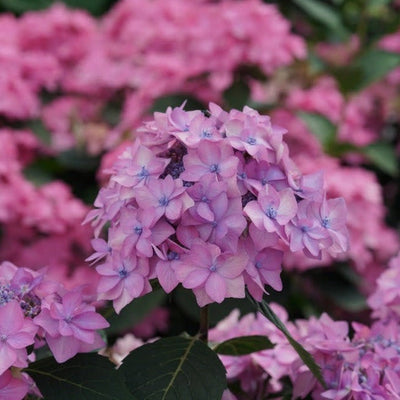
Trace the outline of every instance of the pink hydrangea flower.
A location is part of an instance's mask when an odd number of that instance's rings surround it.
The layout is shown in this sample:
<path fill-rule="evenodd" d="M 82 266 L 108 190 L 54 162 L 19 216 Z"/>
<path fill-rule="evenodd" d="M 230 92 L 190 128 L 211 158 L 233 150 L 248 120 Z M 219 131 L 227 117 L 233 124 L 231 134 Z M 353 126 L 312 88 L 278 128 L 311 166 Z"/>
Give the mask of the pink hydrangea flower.
<path fill-rule="evenodd" d="M 193 289 L 197 297 L 200 307 L 214 301 L 220 304 L 227 297 L 234 297 L 243 298 L 245 294 L 243 277 L 241 275 L 247 264 L 247 256 L 244 252 L 236 256 L 222 253 L 218 246 L 196 240 L 192 245 L 191 252 L 182 257 L 182 262 L 175 267 L 176 274 L 179 280 L 185 288 Z"/>
<path fill-rule="evenodd" d="M 0 306 L 0 318 L 1 322 L 0 329 L 0 375 L 2 375 L 6 370 L 12 366 L 25 367 L 28 365 L 27 360 L 27 354 L 26 347 L 34 343 L 34 338 L 39 328 L 29 319 L 25 318 L 19 304 L 15 301 L 12 301 L 4 305 Z"/>
<path fill-rule="evenodd" d="M 60 298 L 59 302 L 55 301 L 51 302 L 48 307 L 44 307 L 39 315 L 35 317 L 34 322 L 45 331 L 45 338 L 55 358 L 59 363 L 64 362 L 79 352 L 90 351 L 101 347 L 105 344 L 96 330 L 103 329 L 109 326 L 108 322 L 99 314 L 96 313 L 94 306 L 83 303 L 82 293 L 76 290 L 68 292 Z"/>
<path fill-rule="evenodd" d="M 100 299 L 106 299 L 113 300 L 114 307 L 118 313 L 127 304 L 132 300 L 151 291 L 151 287 L 146 278 L 149 274 L 149 266 L 147 258 L 137 257 L 124 258 L 120 255 L 114 253 L 113 258 L 96 267 L 97 272 L 102 276 L 98 286 L 98 291 L 100 294 Z"/>
<path fill-rule="evenodd" d="M 7 371 L 0 375 L 0 398 L 3 400 L 22 400 L 25 396 L 29 390 L 29 386 L 27 382 L 22 379 L 18 379 L 12 376 L 11 370 L 7 370 Z"/>
<path fill-rule="evenodd" d="M 149 279 L 157 279 L 168 293 L 180 283 L 193 290 L 200 306 L 215 301 L 219 303 L 226 297 L 242 297 L 246 283 L 256 297 L 261 298 L 265 284 L 281 290 L 279 274 L 283 247 L 286 251 L 303 250 L 310 257 L 319 257 L 323 249 L 335 255 L 345 248 L 344 212 L 339 222 L 338 214 L 344 210 L 342 201 L 321 203 L 325 197 L 321 173 L 303 176 L 290 157 L 288 147 L 284 141 L 285 130 L 272 125 L 270 118 L 248 107 L 228 112 L 211 103 L 209 111 L 185 111 L 184 106 L 167 109 L 166 113 L 157 113 L 137 131 L 137 138 L 133 145 L 128 146 L 111 168 L 110 182 L 100 192 L 95 202 L 96 209 L 88 215 L 86 221 L 92 220 L 98 234 L 105 224 L 110 223 L 107 240 L 95 242 L 96 250 L 89 260 L 105 259 L 97 270 L 102 277 L 98 288 L 99 298 L 112 300 L 118 311 L 131 300 L 151 290 Z M 306 218 L 320 236 L 310 241 L 298 227 L 299 219 Z M 315 215 L 309 210 L 311 202 L 315 203 L 312 209 Z"/>

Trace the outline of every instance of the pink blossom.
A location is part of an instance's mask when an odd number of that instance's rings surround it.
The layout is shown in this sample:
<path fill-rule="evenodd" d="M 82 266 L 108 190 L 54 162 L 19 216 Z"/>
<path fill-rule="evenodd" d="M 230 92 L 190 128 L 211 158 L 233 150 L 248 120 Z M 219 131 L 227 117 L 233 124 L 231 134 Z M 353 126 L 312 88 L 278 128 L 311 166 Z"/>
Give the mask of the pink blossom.
<path fill-rule="evenodd" d="M 154 157 L 153 153 L 147 148 L 141 145 L 139 141 L 132 146 L 126 149 L 125 150 L 115 165 L 115 170 L 119 171 L 111 179 L 123 186 L 133 188 L 142 186 L 149 183 L 152 178 L 158 178 L 168 164 L 168 160 Z"/>
<path fill-rule="evenodd" d="M 22 379 L 18 379 L 12 376 L 11 370 L 7 370 L 2 374 L 0 374 L 0 396 L 2 400 L 22 400 L 27 393 L 29 389 L 29 385 Z"/>
<path fill-rule="evenodd" d="M 138 204 L 144 211 L 143 219 L 146 221 L 157 222 L 164 214 L 170 221 L 175 221 L 181 217 L 184 212 L 194 204 L 194 202 L 186 192 L 181 180 L 174 180 L 169 174 L 165 179 L 154 182 L 148 187 L 144 186 L 136 190 L 136 200 Z"/>
<path fill-rule="evenodd" d="M 155 264 L 155 269 L 154 273 L 165 292 L 169 293 L 178 285 L 179 281 L 177 277 L 175 272 L 175 268 L 180 262 L 181 256 L 187 252 L 184 248 L 178 245 L 172 241 L 168 241 L 163 243 L 159 249 L 155 249 L 158 257 L 153 261 Z"/>
<path fill-rule="evenodd" d="M 108 322 L 99 314 L 96 313 L 94 307 L 83 302 L 81 291 L 72 291 L 66 293 L 60 300 L 60 302 L 52 302 L 48 308 L 44 308 L 40 314 L 34 320 L 35 324 L 43 328 L 46 334 L 45 338 L 56 360 L 61 363 L 72 357 L 80 351 L 90 351 L 103 346 L 103 342 L 96 330 L 105 328 L 109 326 Z"/>
<path fill-rule="evenodd" d="M 131 257 L 124 259 L 119 254 L 114 254 L 112 259 L 96 267 L 97 272 L 102 276 L 98 286 L 98 291 L 101 299 L 106 299 L 113 300 L 114 307 L 118 313 L 125 306 L 132 300 L 151 291 L 151 287 L 149 283 L 146 279 L 149 273 L 148 259 L 144 258 Z"/>
<path fill-rule="evenodd" d="M 38 329 L 31 320 L 25 318 L 19 305 L 15 300 L 1 306 L 0 307 L 0 318 L 1 322 L 0 331 L 0 375 L 7 371 L 10 366 L 27 367 L 27 356 L 26 347 L 34 343 L 34 338 Z"/>
<path fill-rule="evenodd" d="M 245 282 L 249 291 L 256 300 L 261 301 L 264 291 L 265 293 L 264 285 L 268 284 L 274 289 L 278 291 L 282 290 L 282 282 L 280 278 L 282 260 L 283 258 L 283 252 L 279 250 L 268 248 L 258 251 L 256 249 L 252 241 L 248 239 L 242 242 L 249 259 L 244 276 Z"/>
<path fill-rule="evenodd" d="M 202 143 L 197 150 L 188 149 L 188 154 L 183 157 L 183 161 L 185 170 L 180 176 L 182 180 L 198 182 L 201 177 L 207 174 L 215 174 L 216 179 L 221 180 L 230 178 L 236 175 L 238 163 L 238 159 L 234 157 L 232 147 L 225 143 L 221 144 L 207 141 L 207 142 Z"/>
<path fill-rule="evenodd" d="M 245 253 L 238 254 L 234 256 L 227 253 L 222 253 L 219 247 L 215 245 L 205 243 L 200 240 L 196 240 L 191 247 L 191 252 L 182 257 L 181 263 L 175 267 L 176 274 L 178 279 L 185 288 L 193 289 L 200 306 L 207 304 L 214 301 L 220 304 L 226 297 L 235 297 L 240 298 L 244 297 L 244 282 L 241 274 L 246 266 L 247 261 L 247 257 Z"/>
<path fill-rule="evenodd" d="M 289 189 L 284 189 L 278 193 L 272 186 L 268 185 L 264 190 L 260 192 L 256 201 L 251 201 L 245 206 L 244 211 L 258 229 L 264 229 L 268 232 L 279 232 L 281 226 L 285 225 L 296 215 L 297 209 L 296 201 L 292 191 Z"/>
<path fill-rule="evenodd" d="M 319 223 L 317 219 L 310 217 L 308 211 L 309 207 L 312 207 L 312 204 L 306 200 L 302 200 L 298 205 L 299 209 L 298 213 L 294 219 L 293 219 L 291 224 L 286 226 L 286 232 L 290 238 L 290 249 L 294 252 L 304 250 L 309 257 L 321 258 L 321 249 L 330 247 L 333 243 L 333 241 L 327 229 Z"/>

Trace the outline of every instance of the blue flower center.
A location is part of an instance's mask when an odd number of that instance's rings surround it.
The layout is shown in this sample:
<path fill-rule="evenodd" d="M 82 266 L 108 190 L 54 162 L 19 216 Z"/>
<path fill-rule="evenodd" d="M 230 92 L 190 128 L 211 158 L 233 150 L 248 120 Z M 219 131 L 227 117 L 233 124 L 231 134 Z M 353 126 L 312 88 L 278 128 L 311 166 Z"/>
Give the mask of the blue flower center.
<path fill-rule="evenodd" d="M 137 175 L 139 178 L 143 179 L 147 178 L 150 174 L 148 170 L 143 166 L 142 167 L 140 171 Z"/>
<path fill-rule="evenodd" d="M 212 137 L 212 133 L 211 132 L 207 130 L 203 130 L 201 136 L 203 138 L 210 138 Z"/>
<path fill-rule="evenodd" d="M 167 256 L 167 257 L 169 261 L 178 260 L 180 259 L 180 257 L 178 253 L 174 251 L 170 251 Z"/>
<path fill-rule="evenodd" d="M 247 143 L 251 145 L 255 145 L 256 143 L 256 139 L 252 137 L 250 137 L 247 139 Z"/>
<path fill-rule="evenodd" d="M 211 272 L 215 272 L 217 269 L 217 268 L 214 264 L 210 266 L 209 269 Z"/>
<path fill-rule="evenodd" d="M 323 227 L 329 229 L 331 225 L 330 224 L 330 219 L 327 217 L 325 217 L 323 218 L 321 223 Z"/>
<path fill-rule="evenodd" d="M 270 206 L 270 208 L 269 206 L 265 212 L 265 215 L 271 219 L 276 219 L 277 215 L 277 210 L 272 206 Z"/>
<path fill-rule="evenodd" d="M 169 200 L 164 194 L 159 200 L 159 205 L 163 207 L 164 207 L 168 206 L 169 202 Z"/>
<path fill-rule="evenodd" d="M 119 277 L 123 279 L 127 277 L 128 276 L 128 272 L 124 267 L 118 271 L 118 273 Z"/>
<path fill-rule="evenodd" d="M 138 235 L 141 235 L 143 231 L 143 228 L 140 226 L 136 226 L 134 229 L 134 233 Z"/>
<path fill-rule="evenodd" d="M 259 261 L 258 260 L 255 264 L 255 266 L 257 269 L 261 269 L 262 267 L 262 263 Z"/>
<path fill-rule="evenodd" d="M 212 164 L 210 167 L 210 172 L 214 173 L 218 173 L 220 171 L 219 169 L 219 165 L 217 164 Z"/>

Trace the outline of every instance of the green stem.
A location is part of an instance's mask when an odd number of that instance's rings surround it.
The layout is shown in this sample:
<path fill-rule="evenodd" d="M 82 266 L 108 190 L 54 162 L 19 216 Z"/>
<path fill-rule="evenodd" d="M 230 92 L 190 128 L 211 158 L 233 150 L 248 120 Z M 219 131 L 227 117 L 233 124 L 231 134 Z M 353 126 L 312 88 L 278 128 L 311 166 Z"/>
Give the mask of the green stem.
<path fill-rule="evenodd" d="M 208 339 L 209 319 L 209 310 L 208 305 L 206 305 L 200 309 L 200 322 L 199 335 L 199 339 L 205 343 L 208 344 Z"/>

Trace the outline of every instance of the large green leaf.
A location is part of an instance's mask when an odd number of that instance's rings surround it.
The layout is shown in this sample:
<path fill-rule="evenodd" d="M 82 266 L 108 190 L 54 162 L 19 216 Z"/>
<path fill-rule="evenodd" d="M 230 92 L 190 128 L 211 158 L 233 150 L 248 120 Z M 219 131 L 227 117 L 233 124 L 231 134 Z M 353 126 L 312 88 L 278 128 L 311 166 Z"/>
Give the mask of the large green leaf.
<path fill-rule="evenodd" d="M 46 400 L 69 400 L 73 399 L 86 400 L 139 400 L 130 393 L 127 388 L 123 376 L 107 358 L 106 358 L 93 353 L 89 354 L 80 354 L 62 364 L 57 363 L 54 358 L 46 358 L 30 364 L 24 371 L 28 373 L 35 381 L 39 389 Z"/>
<path fill-rule="evenodd" d="M 335 142 L 336 138 L 336 126 L 326 118 L 319 114 L 314 113 L 298 112 L 298 116 L 305 122 L 313 135 L 317 137 L 325 151 L 329 151 L 329 150 Z"/>
<path fill-rule="evenodd" d="M 355 66 L 361 69 L 360 79 L 354 83 L 353 91 L 358 91 L 383 78 L 392 70 L 400 65 L 400 54 L 396 53 L 393 53 L 378 49 L 371 49 L 363 54 L 356 62 Z"/>
<path fill-rule="evenodd" d="M 313 357 L 310 353 L 306 351 L 302 345 L 293 338 L 288 330 L 284 324 L 275 313 L 268 304 L 268 303 L 263 300 L 262 302 L 257 302 L 247 291 L 247 296 L 251 302 L 255 305 L 259 312 L 262 314 L 278 328 L 285 336 L 291 345 L 304 363 L 309 369 L 318 381 L 326 388 L 326 384 L 321 373 L 321 368 L 318 366 Z"/>
<path fill-rule="evenodd" d="M 224 91 L 223 96 L 225 104 L 229 108 L 241 109 L 249 102 L 250 96 L 250 86 L 246 83 L 244 79 L 237 79 L 229 88 Z"/>
<path fill-rule="evenodd" d="M 272 349 L 274 345 L 266 336 L 256 335 L 251 336 L 245 336 L 233 338 L 223 342 L 214 347 L 214 351 L 219 354 L 226 355 L 236 356 L 240 356 L 260 351 L 267 349 Z"/>
<path fill-rule="evenodd" d="M 388 52 L 380 49 L 370 48 L 372 49 L 367 50 L 354 60 L 351 65 L 331 71 L 336 78 L 342 91 L 346 93 L 353 92 L 359 92 L 373 83 L 378 81 L 385 77 L 389 72 L 400 65 L 400 54 Z"/>
<path fill-rule="evenodd" d="M 216 354 L 206 345 L 195 338 L 170 337 L 140 347 L 132 352 L 129 356 L 125 358 L 119 370 L 125 375 L 128 388 L 136 397 L 142 400 L 220 400 L 223 392 L 227 385 L 224 367 Z"/>
<path fill-rule="evenodd" d="M 293 0 L 294 3 L 299 7 L 308 15 L 313 19 L 322 25 L 338 35 L 339 37 L 344 38 L 347 36 L 348 32 L 343 23 L 341 19 L 340 13 L 338 12 L 332 7 L 324 3 L 319 0 Z"/>
<path fill-rule="evenodd" d="M 20 14 L 28 11 L 45 9 L 57 1 L 51 0 L 0 0 L 0 6 L 4 8 L 5 10 Z M 100 15 L 108 10 L 111 5 L 116 1 L 114 0 L 64 0 L 63 2 L 67 4 L 70 7 L 83 9 L 95 15 Z"/>
<path fill-rule="evenodd" d="M 393 176 L 397 176 L 399 172 L 399 166 L 398 161 L 395 150 L 392 146 L 386 143 L 382 142 L 376 142 L 365 147 L 360 150 L 377 168 L 388 174 Z"/>

